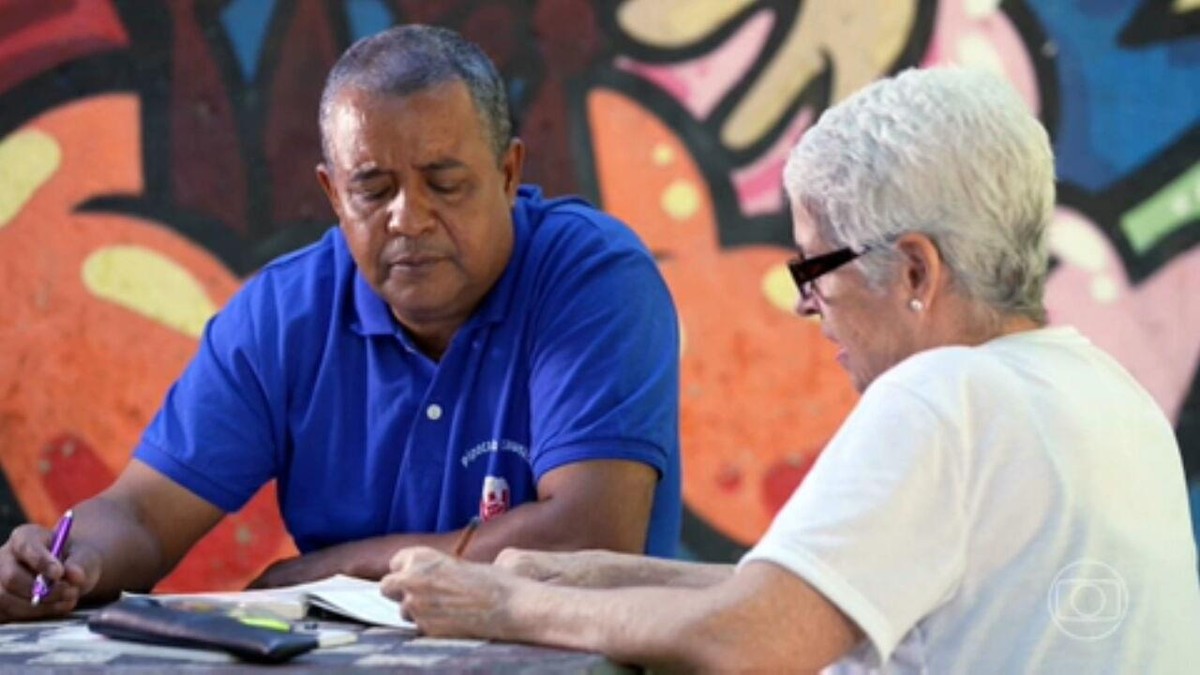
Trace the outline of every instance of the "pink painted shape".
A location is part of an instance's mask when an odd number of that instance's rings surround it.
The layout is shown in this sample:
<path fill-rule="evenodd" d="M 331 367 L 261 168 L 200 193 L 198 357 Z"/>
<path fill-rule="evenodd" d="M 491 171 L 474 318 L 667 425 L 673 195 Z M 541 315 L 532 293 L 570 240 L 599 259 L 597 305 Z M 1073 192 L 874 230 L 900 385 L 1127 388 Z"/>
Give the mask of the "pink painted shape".
<path fill-rule="evenodd" d="M 1200 246 L 1178 257 L 1136 287 L 1131 287 L 1116 252 L 1094 223 L 1075 211 L 1060 206 L 1056 220 L 1087 229 L 1104 250 L 1103 264 L 1096 269 L 1083 269 L 1064 260 L 1047 280 L 1046 303 L 1052 324 L 1071 324 L 1125 366 L 1156 400 L 1172 420 L 1176 422 L 1200 360 L 1200 303 L 1194 302 L 1191 290 L 1200 287 Z M 1094 298 L 1091 289 L 1096 278 L 1103 276 L 1117 284 L 1117 296 L 1112 302 L 1102 303 Z"/>
<path fill-rule="evenodd" d="M 938 12 L 929 48 L 921 64 L 925 67 L 956 64 L 956 44 L 961 38 L 974 36 L 990 44 L 1000 58 L 1005 76 L 1028 103 L 1035 113 L 1040 112 L 1040 99 L 1035 72 L 1027 50 L 1041 45 L 1026 45 L 1006 14 L 999 10 L 982 19 L 975 19 L 968 16 L 961 1 L 938 2 Z"/>
<path fill-rule="evenodd" d="M 760 52 L 774 22 L 774 14 L 767 9 L 754 15 L 736 32 L 719 47 L 705 55 L 691 60 L 667 65 L 644 64 L 625 57 L 618 57 L 615 61 L 616 67 L 638 75 L 654 83 L 666 91 L 698 119 L 704 119 L 733 86 L 742 78 Z"/>
<path fill-rule="evenodd" d="M 805 107 L 801 109 L 789 125 L 787 131 L 761 156 L 751 164 L 731 172 L 731 179 L 737 194 L 742 213 L 747 216 L 761 215 L 780 212 L 784 207 L 784 202 L 782 189 L 782 171 L 792 147 L 813 121 L 814 116 L 812 108 Z"/>

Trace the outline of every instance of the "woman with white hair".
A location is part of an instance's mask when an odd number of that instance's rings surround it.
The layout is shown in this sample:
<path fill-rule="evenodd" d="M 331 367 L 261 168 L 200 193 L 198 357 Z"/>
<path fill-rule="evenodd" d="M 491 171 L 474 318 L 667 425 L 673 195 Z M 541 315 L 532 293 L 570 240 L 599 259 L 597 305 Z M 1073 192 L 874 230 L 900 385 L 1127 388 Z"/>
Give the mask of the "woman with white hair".
<path fill-rule="evenodd" d="M 1200 662 L 1200 585 L 1179 450 L 1170 424 L 1150 396 L 1125 370 L 1071 327 L 1047 327 L 1042 299 L 1047 267 L 1045 235 L 1054 204 L 1053 158 L 1046 132 L 1007 84 L 981 72 L 948 69 L 910 72 L 874 84 L 826 112 L 795 147 L 784 174 L 800 256 L 788 264 L 800 291 L 799 312 L 816 317 L 863 397 L 761 540 L 735 568 L 590 552 L 565 554 L 506 551 L 492 568 L 459 562 L 427 549 L 398 552 L 383 587 L 425 631 L 553 644 L 602 652 L 622 662 L 717 670 L 815 670 L 835 662 L 840 669 L 897 672 L 1183 672 Z"/>

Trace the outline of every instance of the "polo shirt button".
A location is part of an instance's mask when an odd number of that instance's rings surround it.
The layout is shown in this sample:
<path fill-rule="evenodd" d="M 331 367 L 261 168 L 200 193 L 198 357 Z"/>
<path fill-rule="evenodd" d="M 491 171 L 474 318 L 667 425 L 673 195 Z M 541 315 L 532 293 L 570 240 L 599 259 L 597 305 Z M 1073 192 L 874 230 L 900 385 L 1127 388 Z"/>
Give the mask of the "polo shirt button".
<path fill-rule="evenodd" d="M 428 419 L 435 421 L 439 419 L 442 415 L 442 408 L 437 404 L 432 404 L 427 407 L 426 412 Z"/>

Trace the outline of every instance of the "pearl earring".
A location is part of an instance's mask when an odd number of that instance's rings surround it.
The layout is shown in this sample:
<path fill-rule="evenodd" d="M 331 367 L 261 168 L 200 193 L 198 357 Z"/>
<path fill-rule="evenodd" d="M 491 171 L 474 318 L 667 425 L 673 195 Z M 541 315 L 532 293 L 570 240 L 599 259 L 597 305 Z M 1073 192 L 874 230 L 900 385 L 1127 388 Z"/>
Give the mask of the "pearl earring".
<path fill-rule="evenodd" d="M 908 306 L 913 312 L 922 312 L 925 306 L 923 302 L 916 298 L 914 298 L 909 301 Z"/>

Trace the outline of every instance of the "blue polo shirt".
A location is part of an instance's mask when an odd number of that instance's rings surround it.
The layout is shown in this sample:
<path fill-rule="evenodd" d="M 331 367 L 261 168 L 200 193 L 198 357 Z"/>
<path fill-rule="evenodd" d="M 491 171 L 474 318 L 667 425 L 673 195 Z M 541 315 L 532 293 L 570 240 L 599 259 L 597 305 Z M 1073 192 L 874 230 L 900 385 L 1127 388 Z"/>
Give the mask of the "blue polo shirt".
<path fill-rule="evenodd" d="M 585 460 L 620 459 L 646 463 L 659 473 L 647 545 L 650 555 L 673 556 L 678 541 L 681 515 L 678 414 L 679 338 L 675 308 L 654 259 L 629 228 L 578 199 L 544 200 L 537 188 L 522 186 L 514 211 L 515 249 L 502 277 L 454 338 L 439 363 L 420 353 L 381 299 L 359 275 L 339 228 L 332 228 L 319 242 L 270 263 L 248 282 L 206 328 L 198 351 L 145 433 L 134 456 L 226 512 L 239 510 L 269 479 L 277 478 L 279 505 L 287 527 L 302 553 L 383 534 L 443 532 L 458 529 L 480 512 L 495 513 L 536 499 L 537 479 L 556 467 Z"/>

